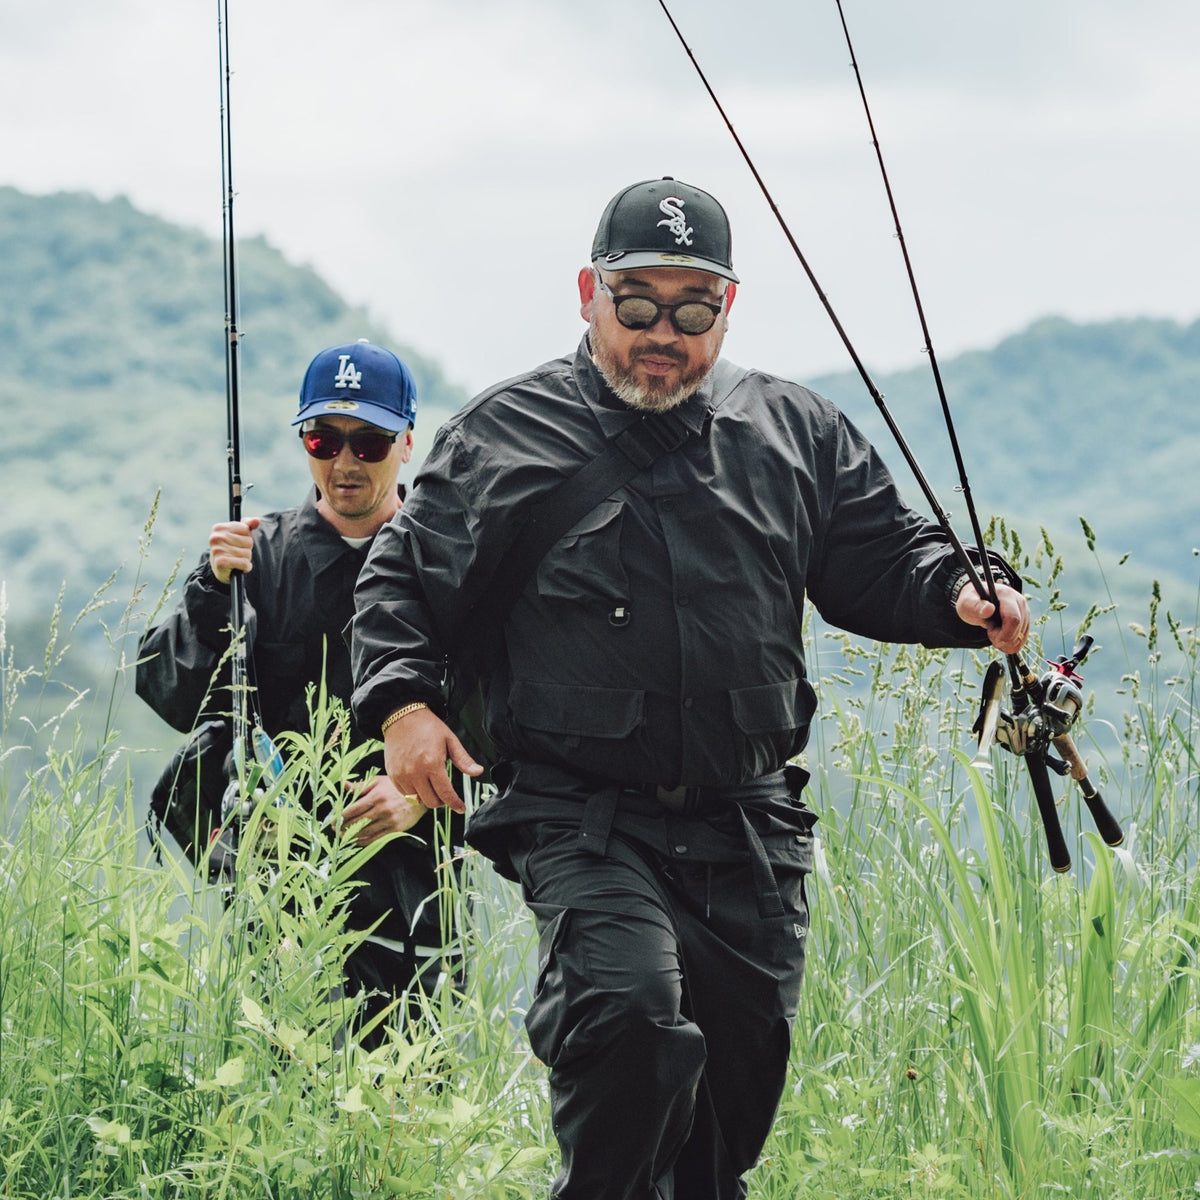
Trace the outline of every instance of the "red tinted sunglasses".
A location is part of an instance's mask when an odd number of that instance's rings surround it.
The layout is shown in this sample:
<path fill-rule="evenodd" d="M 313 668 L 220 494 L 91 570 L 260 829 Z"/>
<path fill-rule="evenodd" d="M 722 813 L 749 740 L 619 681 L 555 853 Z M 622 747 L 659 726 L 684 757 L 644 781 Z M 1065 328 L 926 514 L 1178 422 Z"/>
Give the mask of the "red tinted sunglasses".
<path fill-rule="evenodd" d="M 316 428 L 308 430 L 301 430 L 299 435 L 309 456 L 321 460 L 331 460 L 337 457 L 348 441 L 353 456 L 362 462 L 375 463 L 383 461 L 389 454 L 398 434 L 373 431 L 362 431 L 345 434 L 334 429 Z"/>

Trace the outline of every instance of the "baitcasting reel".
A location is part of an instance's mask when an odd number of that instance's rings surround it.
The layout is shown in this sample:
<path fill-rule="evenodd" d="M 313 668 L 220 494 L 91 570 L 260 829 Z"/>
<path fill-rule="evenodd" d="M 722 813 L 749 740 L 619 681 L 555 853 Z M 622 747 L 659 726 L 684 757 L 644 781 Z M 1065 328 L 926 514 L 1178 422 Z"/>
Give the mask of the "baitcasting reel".
<path fill-rule="evenodd" d="M 1011 686 L 1012 712 L 1005 712 L 1000 707 L 1004 669 L 998 661 L 990 664 L 984 678 L 982 708 L 973 729 L 978 736 L 978 750 L 972 765 L 990 767 L 990 749 L 995 742 L 1026 761 L 1046 835 L 1051 864 L 1056 873 L 1068 871 L 1072 862 L 1061 827 L 1048 772 L 1075 778 L 1103 841 L 1114 848 L 1123 842 L 1123 832 L 1091 781 L 1069 734 L 1083 707 L 1082 678 L 1076 670 L 1090 651 L 1094 639 L 1084 634 L 1069 657 L 1059 655 L 1038 678 L 1019 655 L 1007 655 Z M 1052 747 L 1061 758 L 1049 753 Z"/>

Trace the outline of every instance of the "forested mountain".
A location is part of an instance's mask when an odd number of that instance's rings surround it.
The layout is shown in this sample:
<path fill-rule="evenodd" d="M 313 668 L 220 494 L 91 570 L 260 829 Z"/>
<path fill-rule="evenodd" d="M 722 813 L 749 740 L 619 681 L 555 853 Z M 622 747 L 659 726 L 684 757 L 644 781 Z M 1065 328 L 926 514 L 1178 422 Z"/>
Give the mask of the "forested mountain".
<path fill-rule="evenodd" d="M 141 572 L 149 588 L 159 589 L 181 552 L 190 568 L 202 548 L 208 527 L 228 512 L 222 248 L 218 241 L 135 210 L 124 198 L 103 202 L 85 193 L 32 196 L 0 187 L 0 336 L 5 368 L 0 374 L 0 404 L 5 420 L 5 502 L 0 520 L 0 576 L 6 583 L 10 640 L 22 628 L 36 641 L 44 639 L 46 615 L 65 581 L 69 617 L 122 562 L 128 576 L 136 566 L 140 535 L 160 491 L 151 552 Z M 362 311 L 350 307 L 309 268 L 293 266 L 261 239 L 248 239 L 238 247 L 242 376 L 242 479 L 252 487 L 244 506 L 247 513 L 296 502 L 309 478 L 290 425 L 304 368 L 317 349 L 365 336 L 394 348 L 412 368 L 420 397 L 422 430 L 433 427 L 466 398 L 434 364 L 371 323 Z M 128 598 L 128 583 L 120 583 L 113 593 Z"/>
<path fill-rule="evenodd" d="M 1165 320 L 1135 319 L 1083 325 L 1047 317 L 988 351 L 965 353 L 940 366 L 974 496 L 982 514 L 1002 513 L 1036 533 L 1038 525 L 1077 536 L 1079 515 L 1087 516 L 1102 545 L 1115 555 L 1131 552 L 1134 564 L 1183 586 L 1195 601 L 1196 565 L 1193 548 L 1200 544 L 1200 491 L 1195 462 L 1200 446 L 1200 321 L 1184 326 Z M 967 532 L 963 506 L 952 490 L 958 482 L 931 371 L 926 364 L 879 380 L 885 399 L 941 500 Z M 841 373 L 813 384 L 852 413 L 903 478 L 904 463 L 860 379 Z"/>
<path fill-rule="evenodd" d="M 6 583 L 9 642 L 26 633 L 32 653 L 43 643 L 47 613 L 65 580 L 68 618 L 122 562 L 127 572 L 113 595 L 127 600 L 147 517 L 160 493 L 151 552 L 140 570 L 151 602 L 180 554 L 191 567 L 210 524 L 227 510 L 221 245 L 212 239 L 138 211 L 123 199 L 104 202 L 80 193 L 36 197 L 0 187 L 0 398 L 6 425 L 5 503 L 0 518 L 0 578 Z M 1086 325 L 1046 318 L 991 350 L 966 353 L 941 364 L 980 513 L 1005 515 L 1029 543 L 1045 526 L 1068 560 L 1064 592 L 1077 615 L 1104 597 L 1098 564 L 1083 544 L 1078 517 L 1086 515 L 1110 564 L 1129 552 L 1116 584 L 1143 597 L 1153 575 L 1177 601 L 1195 603 L 1198 488 L 1192 459 L 1200 442 L 1200 326 L 1145 319 Z M 259 238 L 239 245 L 243 340 L 243 477 L 252 485 L 247 512 L 294 502 L 309 478 L 288 426 L 301 373 L 316 348 L 365 335 L 395 348 L 414 369 L 421 399 L 420 440 L 467 397 L 432 363 L 351 308 L 309 268 L 294 266 Z M 931 378 L 925 365 L 877 379 L 898 422 L 965 541 L 969 535 Z M 806 381 L 835 400 L 875 439 L 916 507 L 926 508 L 860 379 L 841 375 Z"/>

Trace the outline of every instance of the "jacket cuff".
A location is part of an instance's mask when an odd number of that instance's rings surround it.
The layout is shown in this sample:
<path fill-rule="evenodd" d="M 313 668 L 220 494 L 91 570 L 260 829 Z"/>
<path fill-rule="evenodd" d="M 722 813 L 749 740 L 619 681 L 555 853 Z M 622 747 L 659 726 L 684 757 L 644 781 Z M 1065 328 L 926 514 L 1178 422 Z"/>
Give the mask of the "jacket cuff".
<path fill-rule="evenodd" d="M 230 585 L 222 582 L 216 577 L 211 565 L 211 560 L 206 557 L 201 565 L 197 574 L 197 580 L 206 590 L 213 591 L 228 595 L 230 591 Z"/>

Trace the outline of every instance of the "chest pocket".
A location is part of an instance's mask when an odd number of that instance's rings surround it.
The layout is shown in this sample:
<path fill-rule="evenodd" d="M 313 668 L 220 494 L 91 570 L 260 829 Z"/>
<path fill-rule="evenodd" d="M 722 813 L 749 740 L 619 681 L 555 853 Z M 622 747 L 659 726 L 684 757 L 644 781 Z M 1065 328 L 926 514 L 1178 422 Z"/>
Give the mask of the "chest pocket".
<path fill-rule="evenodd" d="M 536 580 L 538 595 L 545 599 L 577 603 L 599 602 L 608 605 L 614 602 L 629 602 L 628 577 L 619 556 L 625 502 L 614 498 L 605 500 L 588 514 L 553 546 L 539 565 Z"/>

